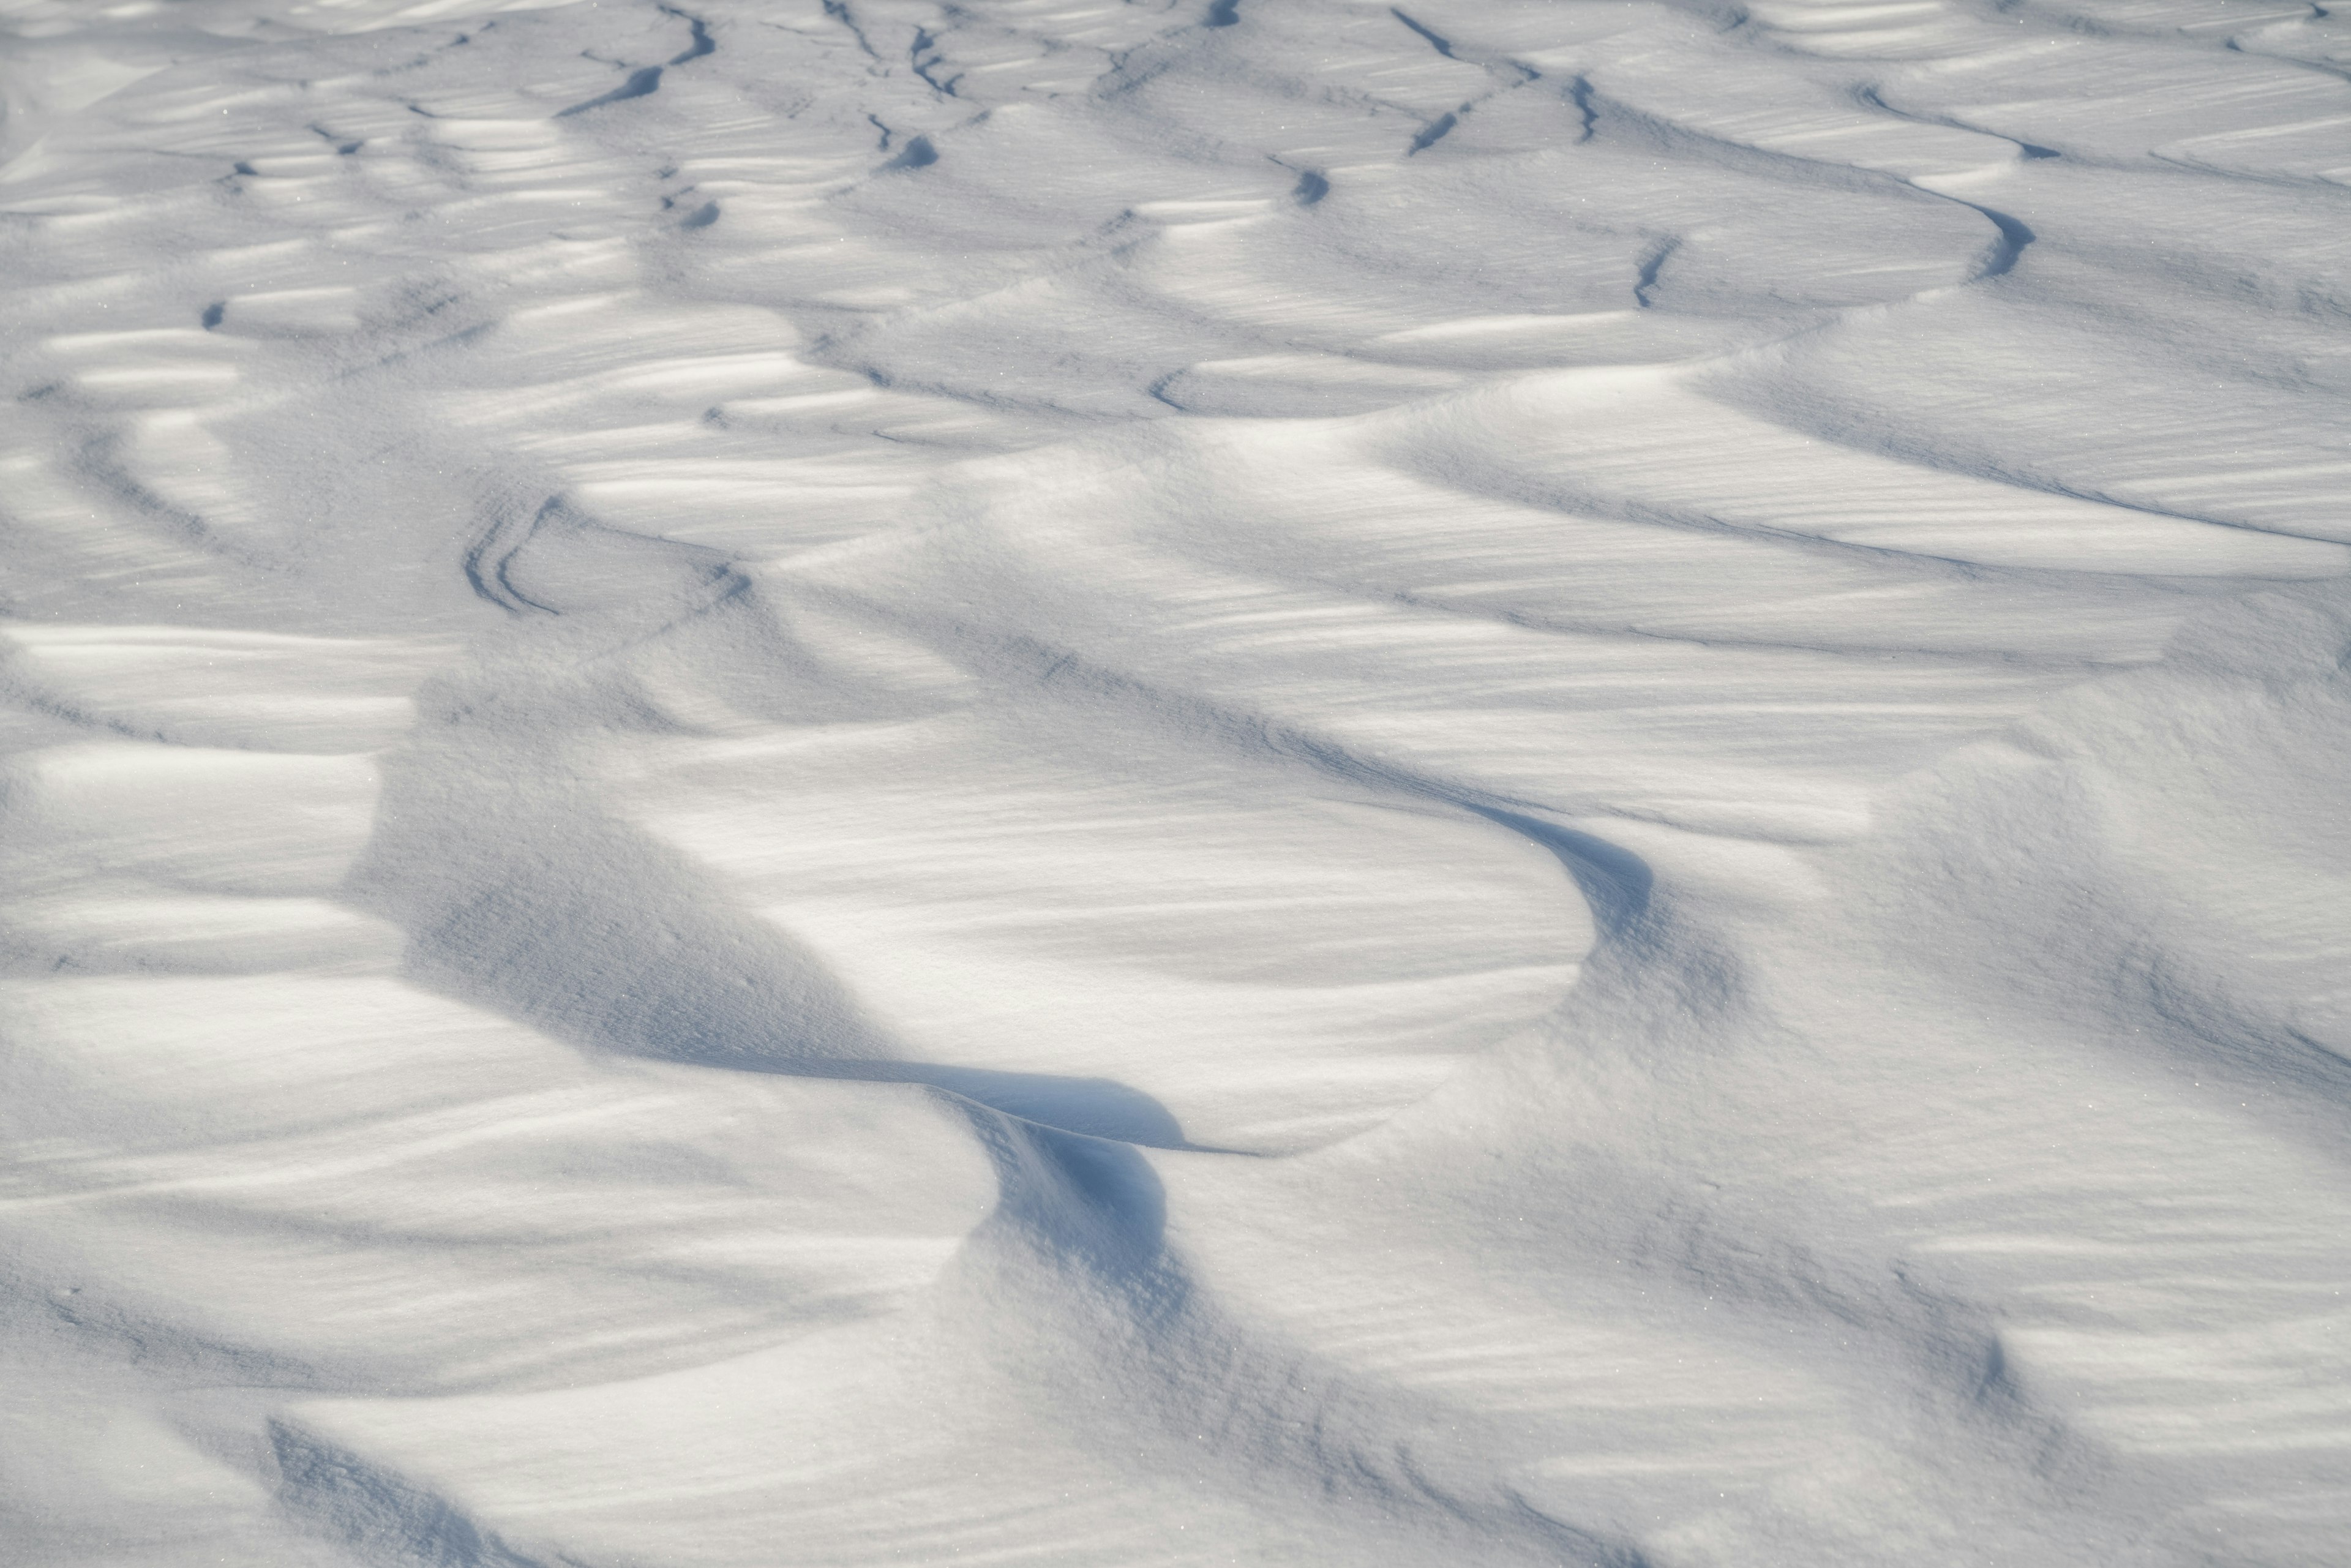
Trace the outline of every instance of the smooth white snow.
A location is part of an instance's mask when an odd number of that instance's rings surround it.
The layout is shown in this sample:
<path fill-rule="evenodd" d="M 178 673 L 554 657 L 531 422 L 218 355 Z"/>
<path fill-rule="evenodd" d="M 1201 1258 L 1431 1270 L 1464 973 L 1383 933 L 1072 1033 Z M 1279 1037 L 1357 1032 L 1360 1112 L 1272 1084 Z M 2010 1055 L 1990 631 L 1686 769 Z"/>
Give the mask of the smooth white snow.
<path fill-rule="evenodd" d="M 2332 7 L 2250 0 L 785 0 L 3 2 L 0 152 L 0 671 L 1 1560 L 45 1568 L 851 1568 L 852 1564 L 2309 1565 L 2351 1548 L 2351 26 Z"/>

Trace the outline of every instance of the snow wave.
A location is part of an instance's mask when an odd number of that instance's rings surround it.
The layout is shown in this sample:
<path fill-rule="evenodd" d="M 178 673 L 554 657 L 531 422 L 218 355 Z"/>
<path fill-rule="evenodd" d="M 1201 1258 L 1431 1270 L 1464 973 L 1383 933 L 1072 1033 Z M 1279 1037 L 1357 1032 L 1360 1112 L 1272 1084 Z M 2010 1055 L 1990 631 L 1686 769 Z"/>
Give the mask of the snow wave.
<path fill-rule="evenodd" d="M 8 0 L 0 172 L 13 423 L 0 435 L 8 1177 L 6 1527 L 25 1562 L 74 1563 L 1574 1563 L 1578 1564 L 2328 1563 L 2351 1521 L 2351 1365 L 2341 1344 L 2351 1095 L 2351 758 L 2346 48 L 2337 16 L 2256 0 L 1703 4 L 823 0 L 810 5 L 197 0 L 168 8 Z"/>

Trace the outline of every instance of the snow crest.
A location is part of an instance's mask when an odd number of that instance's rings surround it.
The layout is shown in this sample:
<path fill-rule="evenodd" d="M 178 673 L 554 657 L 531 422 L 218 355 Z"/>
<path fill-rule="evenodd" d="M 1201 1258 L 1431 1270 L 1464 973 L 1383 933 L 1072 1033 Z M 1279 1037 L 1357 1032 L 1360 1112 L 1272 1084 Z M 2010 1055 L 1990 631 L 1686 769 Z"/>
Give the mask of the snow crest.
<path fill-rule="evenodd" d="M 753 1568 L 915 1563 L 1639 1565 L 2328 1564 L 2351 1535 L 2351 30 L 2330 10 L 2256 0 L 1428 0 L 579 2 L 5 0 L 0 171 L 8 423 L 0 432 L 0 1101 L 7 1124 L 0 1531 L 24 1564 Z"/>

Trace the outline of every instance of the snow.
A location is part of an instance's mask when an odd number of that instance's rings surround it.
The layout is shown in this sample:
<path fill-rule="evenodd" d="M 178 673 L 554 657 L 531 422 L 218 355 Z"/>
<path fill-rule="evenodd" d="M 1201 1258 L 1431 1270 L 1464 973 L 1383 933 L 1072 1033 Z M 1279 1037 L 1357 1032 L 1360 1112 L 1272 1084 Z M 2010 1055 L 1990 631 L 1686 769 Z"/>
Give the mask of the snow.
<path fill-rule="evenodd" d="M 12 1156 L 0 1198 L 0 1558 L 44 1568 L 775 1568 L 914 1563 L 2335 1565 L 2351 1536 L 2351 31 L 2333 9 L 2253 0 L 788 0 L 4 2 L 0 479 L 0 1104 Z"/>

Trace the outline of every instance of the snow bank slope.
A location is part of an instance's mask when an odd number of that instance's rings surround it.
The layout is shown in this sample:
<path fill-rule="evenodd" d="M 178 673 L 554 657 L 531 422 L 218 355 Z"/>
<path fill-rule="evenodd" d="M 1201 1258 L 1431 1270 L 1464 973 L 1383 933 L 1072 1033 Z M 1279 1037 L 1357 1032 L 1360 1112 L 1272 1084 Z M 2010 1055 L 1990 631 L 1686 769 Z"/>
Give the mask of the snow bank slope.
<path fill-rule="evenodd" d="M 63 1564 L 1642 1563 L 2331 1563 L 2351 1532 L 2351 588 L 2350 36 L 2311 6 L 2203 4 L 1113 3 L 484 5 L 465 0 L 108 7 L 10 0 L 0 183 L 10 421 L 0 434 L 0 840 L 8 1377 L 0 1474 L 11 1560 Z"/>

